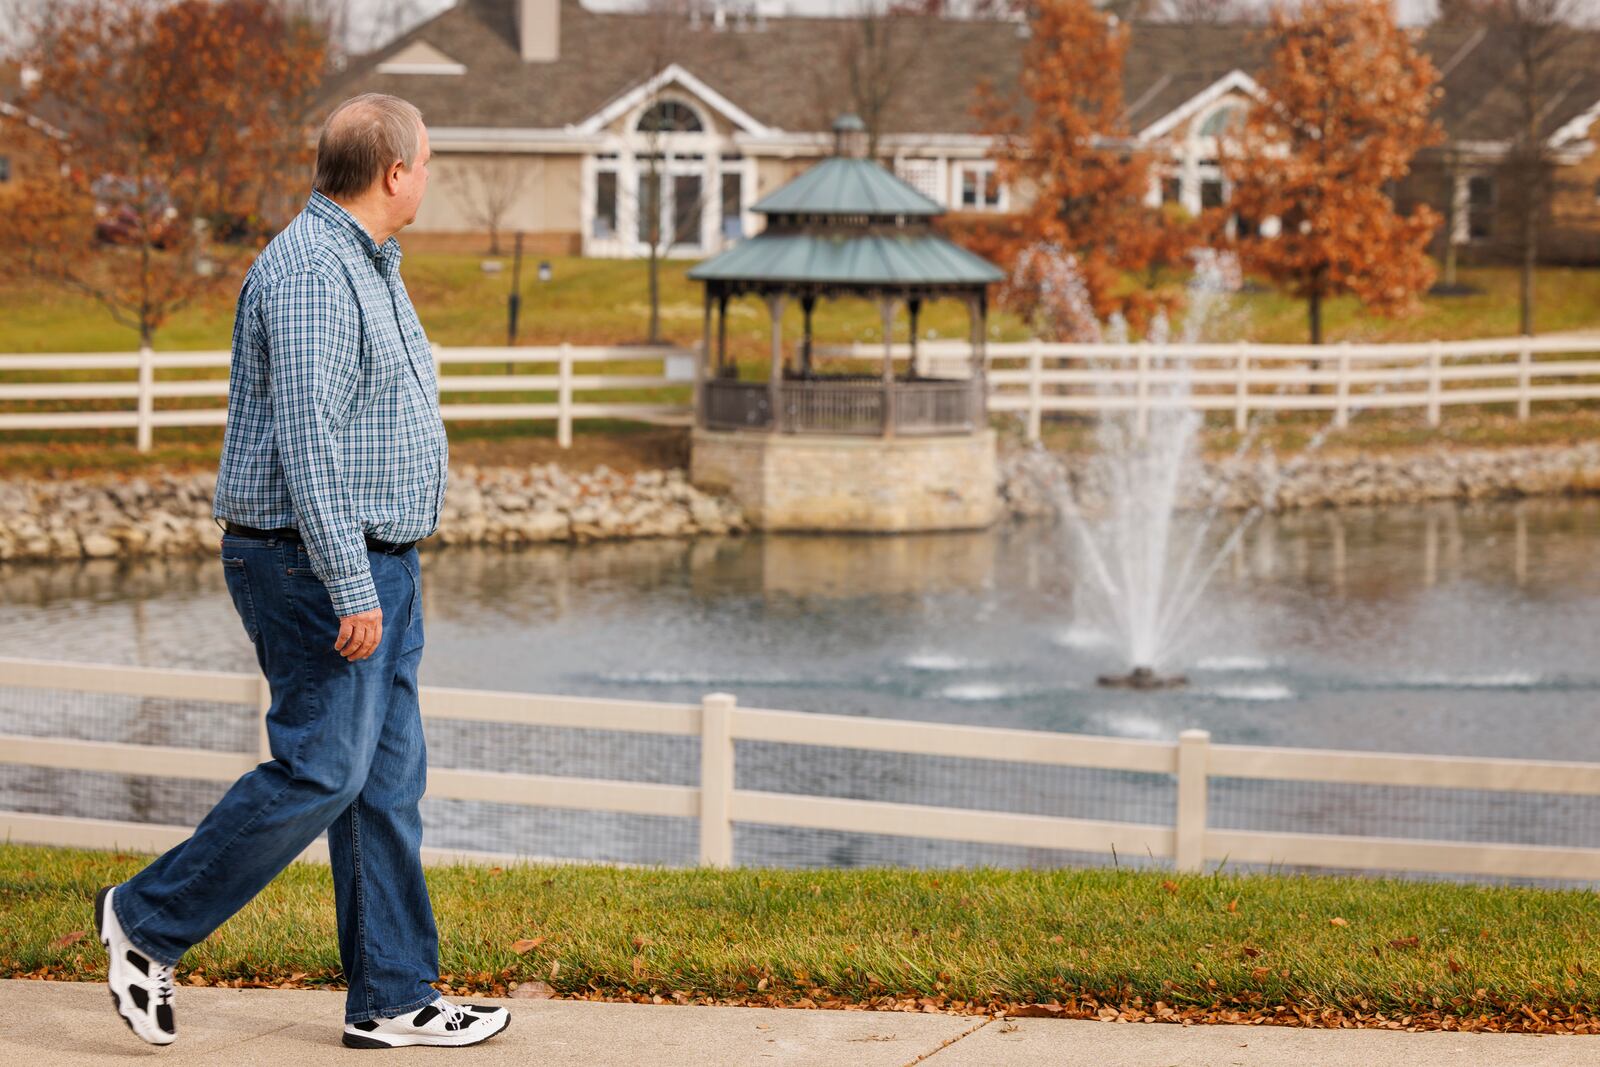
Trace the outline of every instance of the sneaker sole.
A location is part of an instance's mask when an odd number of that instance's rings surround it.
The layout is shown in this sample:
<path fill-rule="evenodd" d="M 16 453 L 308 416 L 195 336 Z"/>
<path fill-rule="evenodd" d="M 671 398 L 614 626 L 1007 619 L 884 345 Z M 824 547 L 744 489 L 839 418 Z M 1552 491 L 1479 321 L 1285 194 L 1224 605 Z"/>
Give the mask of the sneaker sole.
<path fill-rule="evenodd" d="M 105 912 L 107 900 L 113 887 L 108 885 L 98 891 L 95 902 L 95 917 L 97 934 L 108 955 L 108 970 L 107 987 L 118 1016 L 136 1036 L 149 1043 L 160 1045 L 171 1044 L 176 1040 L 176 1036 L 157 1032 L 159 1036 L 153 1038 L 145 1035 L 123 1011 L 121 999 L 115 989 L 111 987 L 110 972 L 112 965 L 110 940 L 105 933 Z"/>
<path fill-rule="evenodd" d="M 347 1047 L 361 1049 L 384 1049 L 413 1046 L 444 1047 L 466 1047 L 480 1043 L 502 1033 L 509 1028 L 510 1016 L 508 1011 L 503 1025 L 491 1032 L 465 1041 L 451 1040 L 435 1040 L 429 1039 L 413 1040 L 403 1035 L 394 1035 L 396 1040 L 392 1042 L 373 1036 L 345 1031 L 342 1036 L 342 1042 Z"/>

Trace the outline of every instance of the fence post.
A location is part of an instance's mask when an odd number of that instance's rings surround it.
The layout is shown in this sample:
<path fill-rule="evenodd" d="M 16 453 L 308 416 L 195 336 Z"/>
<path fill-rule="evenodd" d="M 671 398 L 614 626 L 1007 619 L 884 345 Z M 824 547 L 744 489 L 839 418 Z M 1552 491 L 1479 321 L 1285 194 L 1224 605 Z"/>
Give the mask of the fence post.
<path fill-rule="evenodd" d="M 1519 351 L 1519 375 L 1518 416 L 1519 420 L 1525 420 L 1529 418 L 1531 405 L 1531 376 L 1532 354 L 1531 346 L 1526 345 Z"/>
<path fill-rule="evenodd" d="M 558 366 L 558 446 L 564 449 L 570 448 L 572 436 L 572 355 L 570 343 L 562 342 L 559 347 Z"/>
<path fill-rule="evenodd" d="M 1342 429 L 1348 427 L 1348 405 L 1350 384 L 1349 380 L 1350 368 L 1349 341 L 1340 343 L 1337 361 L 1337 371 L 1335 421 L 1336 427 Z"/>
<path fill-rule="evenodd" d="M 1202 729 L 1186 729 L 1179 734 L 1177 761 L 1177 801 L 1175 843 L 1175 868 L 1180 871 L 1202 871 L 1204 863 L 1204 851 L 1207 815 L 1207 789 L 1209 732 Z"/>
<path fill-rule="evenodd" d="M 136 433 L 137 451 L 148 452 L 152 449 L 153 427 L 153 407 L 154 361 L 152 349 L 147 345 L 141 345 L 138 356 L 137 428 Z"/>
<path fill-rule="evenodd" d="M 1428 396 L 1427 411 L 1429 427 L 1438 427 L 1441 421 L 1442 387 L 1441 377 L 1442 355 L 1442 345 L 1437 339 L 1430 343 L 1429 355 Z"/>
<path fill-rule="evenodd" d="M 271 694 L 270 685 L 266 675 L 262 674 L 258 679 L 257 707 L 260 714 L 258 725 L 259 754 L 262 761 L 267 762 L 273 759 L 267 727 L 266 717 L 271 705 Z"/>
<path fill-rule="evenodd" d="M 1236 366 L 1235 405 L 1235 430 L 1239 433 L 1245 432 L 1248 426 L 1249 368 L 1249 343 L 1242 341 L 1237 345 L 1235 354 Z"/>
<path fill-rule="evenodd" d="M 731 867 L 733 862 L 731 803 L 734 784 L 734 749 L 730 725 L 736 697 L 725 692 L 703 695 L 701 707 L 701 746 L 699 854 L 702 866 Z"/>
<path fill-rule="evenodd" d="M 1149 425 L 1149 384 L 1148 380 L 1149 360 L 1149 350 L 1146 344 L 1142 343 L 1138 346 L 1136 358 L 1136 406 L 1137 432 L 1141 438 L 1147 436 Z"/>
<path fill-rule="evenodd" d="M 1042 344 L 1036 337 L 1032 343 L 1029 355 L 1029 400 L 1027 438 L 1030 443 L 1040 441 L 1042 432 Z"/>

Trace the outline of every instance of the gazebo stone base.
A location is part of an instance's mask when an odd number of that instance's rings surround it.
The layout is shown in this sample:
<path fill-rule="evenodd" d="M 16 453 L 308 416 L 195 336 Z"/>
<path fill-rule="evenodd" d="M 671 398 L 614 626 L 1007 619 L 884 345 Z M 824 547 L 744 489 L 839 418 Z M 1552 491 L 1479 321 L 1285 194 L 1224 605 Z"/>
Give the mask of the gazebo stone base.
<path fill-rule="evenodd" d="M 777 434 L 749 431 L 713 431 L 696 428 L 692 434 L 690 481 L 704 490 L 733 496 L 754 528 L 770 531 L 897 532 L 979 529 L 992 525 L 999 513 L 996 473 L 996 435 L 992 428 L 969 434 L 893 438 Z"/>

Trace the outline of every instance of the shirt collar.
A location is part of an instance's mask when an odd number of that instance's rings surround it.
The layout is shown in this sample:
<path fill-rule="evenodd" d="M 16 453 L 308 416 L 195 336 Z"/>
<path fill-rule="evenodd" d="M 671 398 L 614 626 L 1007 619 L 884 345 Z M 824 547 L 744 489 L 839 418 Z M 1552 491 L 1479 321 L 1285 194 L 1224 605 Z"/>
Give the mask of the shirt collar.
<path fill-rule="evenodd" d="M 381 267 L 397 263 L 401 254 L 397 238 L 392 235 L 381 245 L 376 242 L 364 226 L 345 208 L 319 191 L 313 190 L 306 209 L 329 223 L 346 228 L 353 234 L 364 254 Z"/>

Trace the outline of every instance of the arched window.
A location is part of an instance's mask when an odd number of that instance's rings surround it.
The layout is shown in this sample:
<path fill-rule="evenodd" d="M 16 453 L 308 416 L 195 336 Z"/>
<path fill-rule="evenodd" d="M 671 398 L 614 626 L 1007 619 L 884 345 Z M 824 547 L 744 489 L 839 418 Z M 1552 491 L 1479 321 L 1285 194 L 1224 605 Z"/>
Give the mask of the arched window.
<path fill-rule="evenodd" d="M 644 113 L 636 126 L 640 132 L 654 133 L 703 132 L 703 127 L 697 114 L 689 107 L 681 102 L 668 100 L 658 102 Z"/>
<path fill-rule="evenodd" d="M 1210 114 L 1203 123 L 1199 132 L 1199 136 L 1215 138 L 1223 135 L 1231 129 L 1236 129 L 1242 124 L 1245 112 L 1243 107 L 1238 105 L 1228 105 L 1220 108 Z"/>

